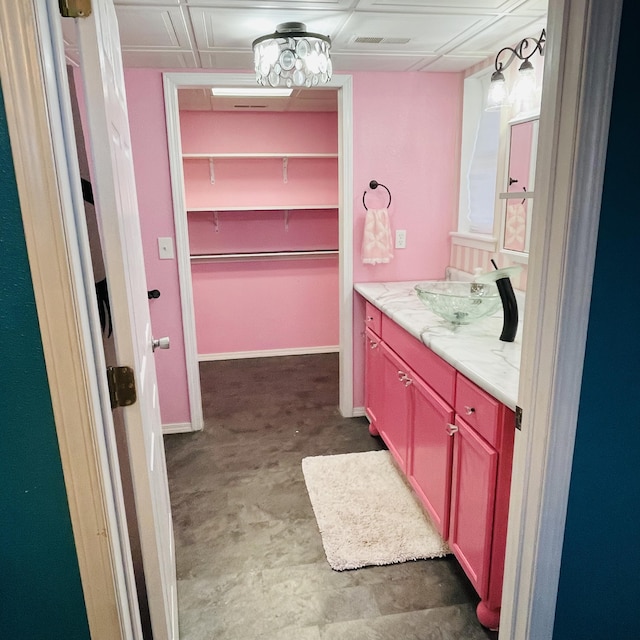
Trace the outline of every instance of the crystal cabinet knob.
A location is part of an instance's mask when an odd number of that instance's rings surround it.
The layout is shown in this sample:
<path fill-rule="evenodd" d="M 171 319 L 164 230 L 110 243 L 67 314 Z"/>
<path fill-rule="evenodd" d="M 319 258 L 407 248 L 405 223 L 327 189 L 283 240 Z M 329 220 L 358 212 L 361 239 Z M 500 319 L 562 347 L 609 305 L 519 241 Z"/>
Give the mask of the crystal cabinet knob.
<path fill-rule="evenodd" d="M 170 337 L 163 337 L 158 339 L 152 339 L 152 349 L 154 352 L 157 348 L 164 349 L 170 349 Z"/>

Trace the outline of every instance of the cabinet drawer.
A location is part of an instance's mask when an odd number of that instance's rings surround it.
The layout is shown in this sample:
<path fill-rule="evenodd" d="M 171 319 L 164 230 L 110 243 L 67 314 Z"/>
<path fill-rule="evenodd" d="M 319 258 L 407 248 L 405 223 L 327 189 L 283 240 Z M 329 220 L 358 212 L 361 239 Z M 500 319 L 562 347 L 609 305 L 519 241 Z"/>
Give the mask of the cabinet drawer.
<path fill-rule="evenodd" d="M 379 336 L 381 335 L 381 326 L 382 312 L 377 308 L 369 302 L 367 301 L 365 305 L 365 326 L 371 329 L 375 333 Z"/>
<path fill-rule="evenodd" d="M 453 405 L 456 380 L 456 370 L 422 343 L 407 332 L 387 316 L 382 315 L 382 340 L 401 357 L 412 369 L 419 376 L 449 404 Z"/>
<path fill-rule="evenodd" d="M 500 405 L 498 401 L 462 375 L 458 373 L 457 378 L 455 404 L 455 412 L 461 417 L 490 444 L 497 446 L 499 435 L 499 425 Z"/>

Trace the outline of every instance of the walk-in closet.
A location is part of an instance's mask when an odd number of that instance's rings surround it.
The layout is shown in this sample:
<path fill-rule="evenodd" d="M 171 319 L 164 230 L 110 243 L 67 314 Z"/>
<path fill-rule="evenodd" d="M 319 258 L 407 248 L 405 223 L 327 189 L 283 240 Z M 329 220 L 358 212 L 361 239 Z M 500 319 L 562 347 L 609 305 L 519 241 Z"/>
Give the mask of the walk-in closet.
<path fill-rule="evenodd" d="M 215 98 L 208 89 L 181 89 L 179 94 L 183 173 L 198 357 L 200 361 L 338 351 L 339 340 L 338 179 L 338 122 L 335 93 L 324 91 L 318 100 L 313 91 L 299 91 L 291 98 L 276 98 L 262 104 L 247 98 Z"/>

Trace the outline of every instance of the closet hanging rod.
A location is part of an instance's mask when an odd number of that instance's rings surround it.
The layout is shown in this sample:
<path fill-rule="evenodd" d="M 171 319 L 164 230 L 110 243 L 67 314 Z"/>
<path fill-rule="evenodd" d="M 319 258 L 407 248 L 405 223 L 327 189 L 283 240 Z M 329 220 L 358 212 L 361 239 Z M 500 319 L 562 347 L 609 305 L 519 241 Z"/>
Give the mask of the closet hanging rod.
<path fill-rule="evenodd" d="M 336 255 L 340 252 L 336 249 L 328 250 L 311 250 L 289 251 L 260 252 L 248 253 L 205 254 L 196 254 L 189 256 L 192 261 L 240 260 L 280 259 L 299 258 L 315 258 Z"/>
<path fill-rule="evenodd" d="M 383 187 L 387 191 L 389 199 L 387 206 L 387 209 L 391 203 L 391 194 L 389 189 L 384 184 L 380 183 L 375 180 L 371 180 L 368 186 L 372 189 L 375 189 L 379 187 Z M 363 200 L 363 205 L 366 211 L 368 209 L 366 205 L 365 199 L 367 191 L 365 189 L 362 200 Z"/>

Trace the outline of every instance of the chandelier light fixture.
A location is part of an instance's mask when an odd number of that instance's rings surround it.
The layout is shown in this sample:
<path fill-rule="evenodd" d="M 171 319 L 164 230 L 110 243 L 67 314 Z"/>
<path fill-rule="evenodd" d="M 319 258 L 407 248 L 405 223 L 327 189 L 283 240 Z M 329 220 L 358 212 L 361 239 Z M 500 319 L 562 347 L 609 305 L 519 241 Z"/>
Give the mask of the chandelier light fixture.
<path fill-rule="evenodd" d="M 544 53 L 544 44 L 546 40 L 546 32 L 544 28 L 538 39 L 530 37 L 523 39 L 514 47 L 505 47 L 499 51 L 495 59 L 495 70 L 491 77 L 486 107 L 486 111 L 496 111 L 508 104 L 517 103 L 526 105 L 531 103 L 535 95 L 536 87 L 535 71 L 530 59 L 537 51 L 542 57 Z M 517 80 L 511 93 L 508 92 L 505 77 L 503 73 L 516 59 L 522 61 L 520 66 Z M 508 60 L 504 62 L 506 52 L 511 54 Z M 530 53 L 526 51 L 531 47 Z"/>
<path fill-rule="evenodd" d="M 332 78 L 332 65 L 329 53 L 331 44 L 329 36 L 306 32 L 306 24 L 298 22 L 286 22 L 278 25 L 274 33 L 262 36 L 253 41 L 253 45 L 256 79 L 261 86 L 311 87 L 326 83 Z"/>

